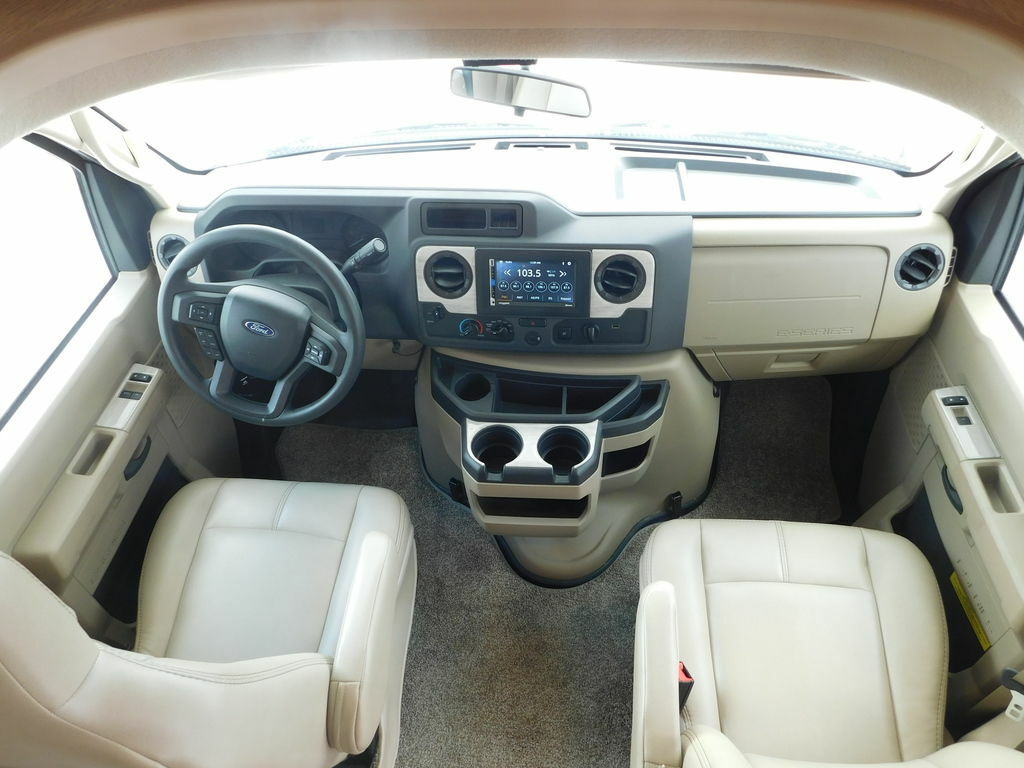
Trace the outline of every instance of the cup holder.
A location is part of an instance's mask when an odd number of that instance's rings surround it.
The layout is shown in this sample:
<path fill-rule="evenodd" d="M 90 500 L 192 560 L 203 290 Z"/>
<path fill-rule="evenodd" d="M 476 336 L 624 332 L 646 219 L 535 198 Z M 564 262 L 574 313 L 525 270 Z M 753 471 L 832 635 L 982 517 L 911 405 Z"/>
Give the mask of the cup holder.
<path fill-rule="evenodd" d="M 522 450 L 523 444 L 520 435 L 514 430 L 506 426 L 490 426 L 478 433 L 474 438 L 470 447 L 473 455 L 484 465 L 488 473 L 497 474 L 501 472 L 505 466 L 516 458 Z"/>
<path fill-rule="evenodd" d="M 481 400 L 491 392 L 491 382 L 484 376 L 477 373 L 471 373 L 461 377 L 454 385 L 454 393 L 462 400 L 468 402 L 473 402 Z"/>
<path fill-rule="evenodd" d="M 569 475 L 573 467 L 583 462 L 590 450 L 589 442 L 582 432 L 572 427 L 556 427 L 544 433 L 539 440 L 537 445 L 538 453 L 545 462 L 552 466 L 556 475 Z"/>

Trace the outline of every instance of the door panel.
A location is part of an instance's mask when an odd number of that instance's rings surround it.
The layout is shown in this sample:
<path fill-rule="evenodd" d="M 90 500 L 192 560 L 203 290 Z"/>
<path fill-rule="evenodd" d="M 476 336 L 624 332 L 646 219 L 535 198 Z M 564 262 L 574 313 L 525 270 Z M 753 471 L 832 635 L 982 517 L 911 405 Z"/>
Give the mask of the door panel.
<path fill-rule="evenodd" d="M 123 272 L 0 432 L 0 548 L 13 554 L 76 610 L 83 625 L 94 635 L 101 635 L 110 619 L 91 597 L 161 464 L 168 456 L 189 479 L 216 474 L 236 474 L 238 469 L 233 423 L 183 388 L 173 371 L 143 365 L 161 360 L 155 310 L 158 280 L 153 268 L 139 272 Z M 132 369 L 153 376 L 149 382 L 131 382 L 128 378 Z M 123 390 L 140 392 L 139 400 L 118 397 Z"/>
<path fill-rule="evenodd" d="M 1024 663 L 1024 506 L 1021 495 L 1024 472 L 1024 340 L 989 285 L 968 285 L 955 280 L 947 291 L 928 336 L 894 371 L 871 438 L 860 498 L 871 505 L 857 524 L 891 530 L 893 518 L 903 512 L 923 488 L 953 572 L 936 574 L 939 578 L 952 580 L 960 598 L 959 605 L 975 630 L 983 653 L 974 665 L 951 676 L 949 692 L 950 728 L 965 730 L 1005 707 L 1009 696 L 999 685 L 1000 671 L 1008 665 L 1019 669 Z M 959 396 L 967 400 L 949 400 L 942 398 Z"/>

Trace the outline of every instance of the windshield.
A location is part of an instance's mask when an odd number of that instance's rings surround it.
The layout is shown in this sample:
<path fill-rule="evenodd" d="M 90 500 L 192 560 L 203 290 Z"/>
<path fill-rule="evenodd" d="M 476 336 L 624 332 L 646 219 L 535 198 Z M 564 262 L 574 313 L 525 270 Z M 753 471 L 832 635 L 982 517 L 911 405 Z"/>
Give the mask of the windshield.
<path fill-rule="evenodd" d="M 741 72 L 610 61 L 542 60 L 531 71 L 578 84 L 588 90 L 593 113 L 585 119 L 529 111 L 518 117 L 511 108 L 462 98 L 450 92 L 450 70 L 461 61 L 422 61 L 353 62 L 321 66 L 253 71 L 168 83 L 113 98 L 96 106 L 125 128 L 138 132 L 156 149 L 186 169 L 199 170 L 312 151 L 375 144 L 496 137 L 601 138 L 705 143 L 813 154 L 914 172 L 928 169 L 971 140 L 980 126 L 977 121 L 939 102 L 899 88 L 872 82 L 822 77 Z"/>

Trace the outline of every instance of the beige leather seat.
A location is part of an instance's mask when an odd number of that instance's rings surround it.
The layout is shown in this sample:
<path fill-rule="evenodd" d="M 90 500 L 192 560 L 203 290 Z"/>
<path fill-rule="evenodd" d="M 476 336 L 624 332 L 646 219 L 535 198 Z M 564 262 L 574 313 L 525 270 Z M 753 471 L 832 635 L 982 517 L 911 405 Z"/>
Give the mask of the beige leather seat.
<path fill-rule="evenodd" d="M 240 768 L 325 768 L 366 749 L 380 730 L 379 765 L 392 766 L 397 752 L 400 701 L 415 587 L 415 552 L 409 515 L 401 498 L 388 490 L 360 486 L 212 479 L 189 484 L 166 506 L 151 540 L 143 573 L 136 652 L 121 651 L 89 639 L 71 611 L 11 557 L 0 555 L 0 766 L 37 766 Z"/>
<path fill-rule="evenodd" d="M 943 749 L 948 648 L 943 610 L 934 577 L 922 554 L 907 540 L 892 534 L 841 526 L 770 522 L 681 520 L 664 523 L 652 534 L 641 562 L 641 597 L 636 626 L 632 767 L 677 766 L 708 768 L 838 768 L 842 765 L 1023 767 L 1024 754 L 986 743 L 959 743 Z M 695 682 L 682 715 L 678 705 L 678 662 L 685 663 Z"/>

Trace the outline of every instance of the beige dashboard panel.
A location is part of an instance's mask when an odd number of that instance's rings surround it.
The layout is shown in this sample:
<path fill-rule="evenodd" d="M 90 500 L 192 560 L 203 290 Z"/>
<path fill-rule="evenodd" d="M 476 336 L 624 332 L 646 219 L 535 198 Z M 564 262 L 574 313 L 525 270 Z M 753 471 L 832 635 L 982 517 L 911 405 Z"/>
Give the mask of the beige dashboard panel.
<path fill-rule="evenodd" d="M 863 246 L 754 246 L 746 247 L 696 248 L 693 253 L 685 345 L 718 348 L 789 344 L 800 345 L 809 342 L 861 342 L 870 338 L 881 295 L 887 257 L 883 248 Z"/>
<path fill-rule="evenodd" d="M 922 290 L 905 290 L 896 281 L 895 272 L 900 255 L 917 245 L 932 244 L 942 251 L 948 271 L 953 250 L 951 228 L 943 217 L 932 214 L 910 217 L 771 219 L 699 219 L 694 221 L 694 245 L 687 308 L 684 346 L 693 351 L 710 375 L 719 380 L 832 373 L 883 368 L 894 364 L 929 327 L 945 283 L 944 276 Z"/>

